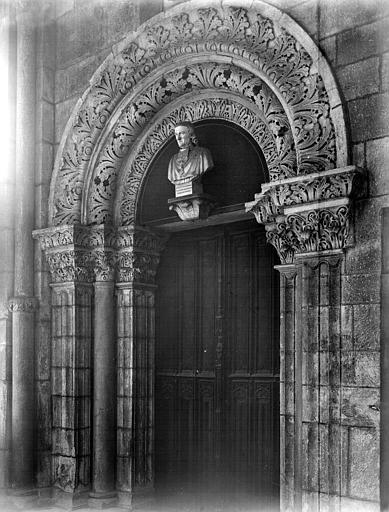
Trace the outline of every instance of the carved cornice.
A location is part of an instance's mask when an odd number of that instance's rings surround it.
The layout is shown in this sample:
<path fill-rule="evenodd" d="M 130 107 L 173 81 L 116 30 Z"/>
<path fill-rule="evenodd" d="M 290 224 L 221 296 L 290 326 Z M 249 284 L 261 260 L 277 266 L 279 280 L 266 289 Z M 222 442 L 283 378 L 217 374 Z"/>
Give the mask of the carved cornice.
<path fill-rule="evenodd" d="M 90 86 L 77 106 L 62 141 L 55 167 L 50 203 L 50 222 L 57 224 L 82 221 L 102 223 L 110 220 L 116 179 L 124 157 L 138 139 L 143 130 L 168 103 L 207 90 L 228 91 L 250 103 L 270 133 L 269 139 L 274 147 L 269 153 L 268 164 L 272 181 L 296 174 L 306 174 L 344 164 L 344 148 L 337 143 L 335 132 L 341 142 L 345 142 L 345 128 L 341 108 L 334 115 L 331 106 L 340 105 L 330 70 L 308 37 L 304 38 L 305 48 L 300 40 L 302 30 L 286 15 L 268 6 L 262 14 L 263 4 L 254 2 L 250 8 L 218 5 L 202 8 L 189 4 L 175 14 L 168 13 L 151 21 L 126 42 L 120 45 L 95 75 Z M 92 183 L 88 218 L 81 219 L 81 205 L 85 178 L 88 184 Z M 130 183 L 134 175 L 132 169 L 128 178 Z M 102 146 L 97 146 L 97 140 L 105 141 Z M 267 16 L 270 10 L 276 21 Z M 322 76 L 319 70 L 326 69 Z M 138 179 L 136 187 L 142 182 Z"/>
<path fill-rule="evenodd" d="M 13 313 L 15 312 L 34 313 L 38 308 L 38 300 L 34 297 L 19 296 L 9 299 L 8 303 L 8 307 L 9 311 Z"/>
<path fill-rule="evenodd" d="M 262 185 L 262 192 L 268 195 L 273 205 L 279 208 L 302 204 L 322 202 L 340 198 L 346 198 L 350 197 L 359 183 L 361 175 L 354 166 L 349 166 L 342 169 L 334 169 L 327 171 L 280 181 L 276 183 L 270 183 Z"/>
<path fill-rule="evenodd" d="M 263 185 L 261 194 L 257 194 L 254 201 L 246 204 L 246 211 L 253 213 L 258 222 L 265 224 L 267 239 L 277 250 L 282 263 L 292 263 L 297 255 L 323 253 L 329 254 L 343 250 L 346 246 L 349 240 L 351 215 L 350 206 L 350 201 L 362 179 L 361 173 L 353 166 L 340 169 L 336 169 L 322 173 L 280 181 L 276 183 Z"/>

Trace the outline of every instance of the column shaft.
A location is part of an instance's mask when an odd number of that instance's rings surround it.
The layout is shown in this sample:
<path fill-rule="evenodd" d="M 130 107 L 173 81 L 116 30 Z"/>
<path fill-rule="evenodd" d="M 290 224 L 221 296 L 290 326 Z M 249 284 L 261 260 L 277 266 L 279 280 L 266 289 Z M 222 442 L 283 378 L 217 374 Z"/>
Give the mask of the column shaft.
<path fill-rule="evenodd" d="M 92 489 L 91 498 L 105 501 L 114 495 L 115 488 L 116 438 L 115 432 L 116 404 L 116 352 L 114 316 L 114 282 L 95 282 L 94 334 L 94 378 L 93 401 L 93 456 Z"/>
<path fill-rule="evenodd" d="M 16 178 L 14 219 L 15 223 L 15 263 L 14 294 L 16 298 L 11 300 L 12 322 L 12 479 L 14 488 L 28 488 L 33 486 L 34 480 L 34 398 L 34 314 L 29 305 L 34 292 L 33 277 L 33 249 L 32 230 L 34 226 L 34 176 L 35 142 L 35 28 L 30 13 L 24 12 L 17 17 L 17 70 L 16 105 Z"/>
<path fill-rule="evenodd" d="M 23 304 L 20 308 L 13 303 L 12 324 L 13 339 L 12 362 L 13 371 L 12 382 L 12 479 L 13 487 L 20 489 L 32 487 L 34 478 L 34 413 L 35 409 L 34 394 L 34 312 L 24 310 Z"/>
<path fill-rule="evenodd" d="M 29 13 L 21 13 L 17 19 L 17 77 L 16 100 L 16 173 L 15 210 L 15 261 L 15 283 L 14 292 L 15 296 L 23 295 L 32 296 L 34 292 L 33 271 L 33 246 L 32 231 L 34 227 L 34 185 L 35 177 L 34 173 L 35 151 L 35 109 L 36 95 L 35 91 L 36 69 L 36 29 Z"/>

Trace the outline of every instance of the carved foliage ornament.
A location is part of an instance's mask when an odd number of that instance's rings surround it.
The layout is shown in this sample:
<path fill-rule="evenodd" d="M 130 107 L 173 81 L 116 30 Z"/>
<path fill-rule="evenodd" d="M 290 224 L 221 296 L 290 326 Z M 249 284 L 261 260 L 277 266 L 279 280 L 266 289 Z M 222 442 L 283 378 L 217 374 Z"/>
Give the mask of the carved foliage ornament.
<path fill-rule="evenodd" d="M 270 172 L 279 166 L 286 165 L 287 159 L 278 159 L 277 147 L 271 132 L 265 123 L 255 112 L 239 102 L 232 99 L 213 97 L 215 98 L 203 98 L 186 104 L 175 109 L 155 126 L 131 160 L 130 172 L 126 175 L 122 190 L 122 196 L 117 197 L 120 208 L 118 223 L 126 225 L 131 223 L 135 220 L 136 202 L 142 181 L 152 160 L 157 152 L 161 149 L 173 132 L 175 125 L 184 120 L 194 122 L 199 119 L 221 119 L 233 122 L 246 129 L 259 144 L 267 160 Z M 99 209 L 102 202 L 93 201 L 93 216 L 95 211 L 100 215 Z M 293 150 L 289 144 L 288 149 L 283 148 L 291 157 L 289 162 L 293 162 Z M 96 193 L 93 197 L 97 197 L 101 194 Z"/>
<path fill-rule="evenodd" d="M 354 167 L 350 166 L 307 177 L 302 177 L 271 184 L 264 184 L 262 193 L 257 195 L 254 202 L 246 203 L 246 210 L 254 214 L 258 222 L 265 224 L 268 240 L 276 249 L 283 263 L 292 263 L 296 254 L 338 250 L 344 248 L 348 242 L 350 230 L 350 210 L 349 201 L 362 181 L 361 173 Z"/>
<path fill-rule="evenodd" d="M 54 283 L 67 282 L 83 282 L 90 283 L 96 280 L 101 281 L 112 280 L 117 272 L 119 281 L 132 281 L 153 284 L 159 261 L 159 254 L 164 245 L 165 239 L 144 230 L 124 229 L 115 230 L 101 226 L 89 228 L 85 226 L 67 226 L 36 231 L 34 237 L 40 239 L 42 247 L 45 251 L 47 260 Z"/>
<path fill-rule="evenodd" d="M 350 166 L 341 171 L 335 170 L 316 174 L 296 180 L 291 180 L 272 185 L 263 185 L 262 189 L 267 191 L 274 205 L 279 208 L 311 202 L 326 201 L 338 198 L 349 197 L 360 181 L 359 173 L 356 172 L 354 167 Z"/>
<path fill-rule="evenodd" d="M 141 94 L 126 108 L 109 136 L 99 157 L 89 193 L 88 222 L 106 222 L 109 218 L 109 210 L 116 187 L 116 179 L 123 160 L 144 129 L 163 107 L 183 95 L 204 89 L 215 89 L 222 95 L 227 90 L 231 98 L 200 98 L 196 101 L 186 100 L 185 105 L 166 116 L 171 121 L 167 124 L 159 123 L 156 130 L 148 135 L 149 145 L 153 147 L 152 157 L 173 133 L 174 123 L 179 120 L 194 121 L 201 119 L 214 118 L 226 119 L 243 127 L 255 138 L 264 153 L 271 179 L 296 175 L 297 161 L 295 144 L 287 118 L 279 101 L 266 84 L 249 72 L 230 65 L 209 62 L 201 65 L 186 66 L 164 75 L 158 83 L 152 85 Z M 136 154 L 131 159 L 135 162 L 125 177 L 126 181 L 139 189 L 140 183 L 135 177 L 145 175 L 150 160 L 143 157 L 144 148 L 139 150 L 135 145 Z M 234 100 L 233 93 L 246 98 L 248 107 Z M 119 203 L 126 199 L 126 194 L 121 195 L 119 190 Z M 127 224 L 129 219 L 122 219 L 122 223 Z"/>
<path fill-rule="evenodd" d="M 79 222 L 81 198 L 88 166 L 97 141 L 121 100 L 153 72 L 185 58 L 187 64 L 195 56 L 203 55 L 205 63 L 210 55 L 229 56 L 246 63 L 245 68 L 258 69 L 258 73 L 267 78 L 287 106 L 296 153 L 296 172 L 302 174 L 335 167 L 336 157 L 334 129 L 331 119 L 329 101 L 322 79 L 314 65 L 311 57 L 290 33 L 256 11 L 255 4 L 250 10 L 234 7 L 215 7 L 196 9 L 171 17 L 159 18 L 158 23 L 147 26 L 118 54 L 107 59 L 107 63 L 92 84 L 74 118 L 73 123 L 66 136 L 55 171 L 56 175 L 52 198 L 53 204 L 51 215 L 54 224 Z M 179 69 L 177 77 L 172 73 L 164 80 L 159 77 L 150 87 L 146 94 L 139 93 L 124 110 L 133 123 L 140 123 L 140 127 L 154 116 L 157 111 L 173 97 L 179 96 L 197 88 L 209 87 L 209 81 L 201 85 L 199 76 L 193 80 L 191 74 Z M 253 87 L 236 82 L 218 69 L 212 87 L 236 90 L 244 97 L 253 98 Z M 123 156 L 133 141 L 130 133 L 125 133 L 117 140 L 116 157 Z M 117 172 L 112 166 L 111 156 L 108 160 L 105 175 L 98 176 L 104 189 L 114 186 L 110 179 L 110 172 Z M 105 155 L 112 150 L 108 144 Z"/>

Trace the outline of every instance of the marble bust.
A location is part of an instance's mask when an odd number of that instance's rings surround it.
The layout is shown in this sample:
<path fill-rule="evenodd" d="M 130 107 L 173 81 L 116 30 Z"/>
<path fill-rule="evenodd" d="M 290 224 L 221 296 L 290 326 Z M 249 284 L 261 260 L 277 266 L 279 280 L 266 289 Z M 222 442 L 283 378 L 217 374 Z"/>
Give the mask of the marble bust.
<path fill-rule="evenodd" d="M 213 162 L 211 154 L 208 149 L 198 146 L 198 142 L 192 124 L 188 122 L 182 122 L 175 127 L 175 137 L 180 151 L 172 157 L 169 163 L 168 170 L 168 179 L 177 187 L 197 180 L 207 171 L 213 167 Z"/>

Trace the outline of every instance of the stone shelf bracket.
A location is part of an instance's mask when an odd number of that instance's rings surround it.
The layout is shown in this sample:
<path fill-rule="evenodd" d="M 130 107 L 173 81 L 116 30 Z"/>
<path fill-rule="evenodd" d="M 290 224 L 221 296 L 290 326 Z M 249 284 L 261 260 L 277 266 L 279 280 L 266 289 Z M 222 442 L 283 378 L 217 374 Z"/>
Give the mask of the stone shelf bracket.
<path fill-rule="evenodd" d="M 216 201 L 209 194 L 194 194 L 186 196 L 168 199 L 169 209 L 175 211 L 182 221 L 191 220 L 193 221 L 208 218 L 212 210 L 216 205 Z"/>

